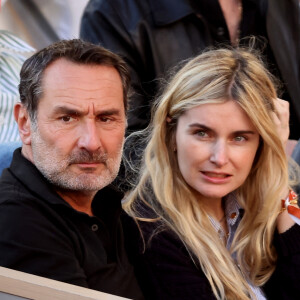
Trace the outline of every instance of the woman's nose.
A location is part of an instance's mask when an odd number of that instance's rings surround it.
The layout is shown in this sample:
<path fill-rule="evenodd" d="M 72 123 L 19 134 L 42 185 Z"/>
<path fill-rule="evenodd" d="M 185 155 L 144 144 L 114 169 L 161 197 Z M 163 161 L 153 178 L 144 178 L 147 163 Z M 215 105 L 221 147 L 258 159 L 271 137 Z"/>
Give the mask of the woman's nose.
<path fill-rule="evenodd" d="M 221 167 L 227 164 L 229 160 L 228 153 L 228 146 L 225 141 L 218 141 L 212 146 L 211 151 L 210 160 L 211 162 L 219 167 Z"/>

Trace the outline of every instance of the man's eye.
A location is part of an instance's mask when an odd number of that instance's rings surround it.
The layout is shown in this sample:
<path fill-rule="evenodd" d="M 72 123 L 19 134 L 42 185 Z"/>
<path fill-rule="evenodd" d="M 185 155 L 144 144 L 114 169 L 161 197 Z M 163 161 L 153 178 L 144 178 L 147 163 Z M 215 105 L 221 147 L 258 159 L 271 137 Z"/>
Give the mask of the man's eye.
<path fill-rule="evenodd" d="M 100 118 L 99 116 L 99 120 L 102 122 L 107 123 L 111 121 L 111 118 L 105 116 L 101 116 Z"/>
<path fill-rule="evenodd" d="M 70 122 L 73 118 L 70 116 L 62 116 L 61 119 L 63 122 Z"/>

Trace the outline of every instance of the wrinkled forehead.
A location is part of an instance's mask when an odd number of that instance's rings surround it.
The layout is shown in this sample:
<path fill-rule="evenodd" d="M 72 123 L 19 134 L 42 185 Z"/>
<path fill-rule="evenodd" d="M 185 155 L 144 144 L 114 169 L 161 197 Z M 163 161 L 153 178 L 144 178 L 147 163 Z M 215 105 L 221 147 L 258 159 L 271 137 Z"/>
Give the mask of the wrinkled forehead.
<path fill-rule="evenodd" d="M 73 63 L 66 60 L 58 60 L 52 64 L 45 70 L 42 83 L 43 93 L 40 100 L 42 101 L 46 98 L 49 102 L 56 101 L 62 101 L 68 103 L 75 103 L 85 102 L 89 105 L 97 106 L 97 103 L 106 103 L 111 101 L 115 102 L 119 102 L 123 105 L 124 101 L 123 96 L 123 88 L 120 76 L 118 72 L 114 67 L 98 65 L 85 65 Z"/>

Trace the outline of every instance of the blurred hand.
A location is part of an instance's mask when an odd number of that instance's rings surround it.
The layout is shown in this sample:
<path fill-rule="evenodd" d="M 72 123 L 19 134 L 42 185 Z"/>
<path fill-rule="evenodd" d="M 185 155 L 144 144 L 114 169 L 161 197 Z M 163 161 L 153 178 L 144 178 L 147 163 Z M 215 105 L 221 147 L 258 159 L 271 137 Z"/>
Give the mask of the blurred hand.
<path fill-rule="evenodd" d="M 289 102 L 278 98 L 274 101 L 275 108 L 275 112 L 273 114 L 273 119 L 275 124 L 277 128 L 277 132 L 282 142 L 284 147 L 286 147 L 290 131 L 289 126 L 289 115 L 290 117 L 289 108 Z"/>

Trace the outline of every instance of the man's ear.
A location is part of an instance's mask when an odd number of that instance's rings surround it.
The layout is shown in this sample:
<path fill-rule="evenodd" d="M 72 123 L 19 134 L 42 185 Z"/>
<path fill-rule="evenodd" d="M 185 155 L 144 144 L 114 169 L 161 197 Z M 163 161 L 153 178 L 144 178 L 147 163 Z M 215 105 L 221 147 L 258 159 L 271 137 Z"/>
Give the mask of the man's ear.
<path fill-rule="evenodd" d="M 16 123 L 17 121 L 19 133 L 22 141 L 24 145 L 30 145 L 31 143 L 31 122 L 28 111 L 27 110 L 22 103 L 16 103 L 14 107 L 14 116 Z"/>

